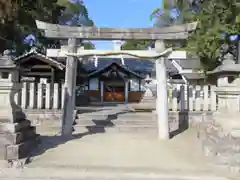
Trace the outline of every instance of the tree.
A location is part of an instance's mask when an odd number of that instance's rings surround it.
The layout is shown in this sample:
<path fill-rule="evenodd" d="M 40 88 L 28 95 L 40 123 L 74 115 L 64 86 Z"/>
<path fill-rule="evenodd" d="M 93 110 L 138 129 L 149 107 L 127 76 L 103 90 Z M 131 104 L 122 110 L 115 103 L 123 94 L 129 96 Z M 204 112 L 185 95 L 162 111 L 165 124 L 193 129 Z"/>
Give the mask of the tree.
<path fill-rule="evenodd" d="M 10 1 L 0 0 L 0 19 L 1 17 L 0 26 L 0 53 L 6 49 L 10 49 L 14 48 L 18 52 L 22 49 L 24 45 L 22 43 L 25 36 L 31 33 L 33 33 L 40 36 L 36 27 L 35 23 L 35 19 L 44 20 L 42 21 L 52 22 L 57 19 L 60 14 L 60 10 L 56 0 L 26 0 L 18 1 L 8 0 Z"/>
<path fill-rule="evenodd" d="M 190 52 L 198 56 L 200 59 L 205 70 L 210 70 L 216 67 L 218 63 L 218 59 L 220 55 L 220 49 L 223 43 L 231 45 L 231 41 L 228 39 L 231 35 L 240 33 L 240 25 L 236 18 L 239 16 L 240 8 L 236 5 L 238 0 L 202 0 L 201 4 L 199 4 L 200 8 L 199 12 L 195 14 L 192 20 L 198 20 L 198 26 L 196 30 L 191 35 L 186 44 L 186 49 Z"/>
<path fill-rule="evenodd" d="M 87 9 L 84 4 L 83 1 L 79 0 L 72 1 L 66 0 L 58 0 L 58 4 L 66 8 L 62 11 L 62 15 L 59 18 L 59 24 L 69 25 L 76 26 L 92 26 L 94 25 L 93 21 L 89 18 L 89 14 Z"/>
<path fill-rule="evenodd" d="M 84 49 L 89 49 L 87 50 L 95 49 L 95 46 L 92 42 L 88 41 L 84 41 L 83 43 Z"/>
<path fill-rule="evenodd" d="M 89 19 L 87 10 L 82 2 L 70 2 L 67 0 L 22 0 L 18 1 L 12 0 L 7 1 L 5 0 L 0 0 L 0 19 L 1 17 L 0 26 L 0 53 L 7 49 L 15 49 L 15 55 L 22 54 L 25 50 L 30 48 L 28 43 L 24 43 L 25 38 L 28 38 L 29 35 L 32 35 L 36 37 L 36 41 L 34 45 L 44 49 L 49 44 L 58 44 L 57 40 L 50 40 L 43 37 L 40 32 L 36 27 L 35 21 L 36 19 L 52 23 L 63 23 L 68 24 L 69 22 L 73 25 L 79 24 L 80 25 L 93 25 L 93 21 Z M 86 47 L 90 48 L 94 48 L 94 44 L 87 44 Z M 84 16 L 85 20 L 82 20 Z"/>
<path fill-rule="evenodd" d="M 150 41 L 146 40 L 145 41 L 143 40 L 127 40 L 129 41 L 125 41 L 123 45 L 121 47 L 122 50 L 146 50 L 150 44 Z"/>
<path fill-rule="evenodd" d="M 89 14 L 87 9 L 84 4 L 82 0 L 68 1 L 70 0 L 58 0 L 58 4 L 62 6 L 64 8 L 60 17 L 59 18 L 59 24 L 74 26 L 94 26 L 94 22 L 89 18 Z M 95 49 L 95 48 L 94 44 L 90 41 L 83 41 L 81 42 L 85 49 Z"/>
<path fill-rule="evenodd" d="M 154 27 L 155 27 L 159 28 L 173 25 L 182 23 L 182 18 L 181 14 L 179 10 L 179 7 L 185 7 L 185 1 L 182 2 L 181 0 L 177 1 L 173 0 L 166 0 L 168 1 L 163 1 L 163 7 L 154 9 L 154 10 L 150 16 L 150 19 L 154 21 Z M 152 44 L 152 42 L 150 41 L 144 41 L 128 40 L 123 44 L 122 49 L 130 50 L 131 49 L 136 50 L 140 50 L 147 49 L 148 46 Z M 166 42 L 168 45 L 172 43 Z"/>
<path fill-rule="evenodd" d="M 185 23 L 189 22 L 198 21 L 198 27 L 182 45 L 182 46 L 177 48 L 182 48 L 186 50 L 190 53 L 200 58 L 205 71 L 215 68 L 218 64 L 218 61 L 220 54 L 221 45 L 224 43 L 231 47 L 232 43 L 228 38 L 233 34 L 239 34 L 240 28 L 240 8 L 237 6 L 238 0 L 177 0 L 175 1 L 164 1 L 168 3 L 164 5 L 164 11 L 158 8 L 153 12 L 152 17 L 155 21 L 156 27 L 169 26 L 178 23 Z M 172 16 L 174 13 L 171 14 L 172 9 L 171 8 L 179 10 L 179 16 Z"/>

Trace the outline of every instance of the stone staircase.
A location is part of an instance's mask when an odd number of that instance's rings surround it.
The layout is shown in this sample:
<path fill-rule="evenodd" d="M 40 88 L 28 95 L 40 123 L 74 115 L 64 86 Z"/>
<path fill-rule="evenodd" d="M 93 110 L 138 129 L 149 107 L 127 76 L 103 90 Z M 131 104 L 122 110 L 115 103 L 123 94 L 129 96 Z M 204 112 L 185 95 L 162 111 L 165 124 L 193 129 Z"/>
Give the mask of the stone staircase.
<path fill-rule="evenodd" d="M 111 105 L 102 107 L 96 106 L 98 107 L 82 107 L 75 111 L 75 115 L 76 119 L 73 125 L 74 133 L 84 133 L 88 132 L 90 133 L 111 132 L 120 132 L 143 133 L 148 133 L 157 136 L 158 127 L 157 122 L 157 118 L 156 113 L 151 111 L 152 110 L 145 109 L 141 111 L 134 111 L 134 109 L 128 105 L 122 104 L 117 106 Z M 48 120 L 41 123 L 36 124 L 37 128 L 37 132 L 41 134 L 51 132 L 60 132 L 61 126 L 61 122 L 58 120 Z M 173 113 L 169 113 L 170 127 L 171 132 L 176 130 L 179 128 L 179 124 L 178 115 Z"/>
<path fill-rule="evenodd" d="M 221 127 L 214 123 L 214 122 L 209 123 L 204 122 L 206 123 L 202 123 L 199 127 L 198 137 L 200 141 L 204 154 L 210 158 L 215 164 L 221 168 L 226 169 L 232 172 L 233 173 L 240 173 L 240 139 L 238 138 L 234 138 L 229 135 L 226 135 L 222 133 Z"/>
<path fill-rule="evenodd" d="M 118 107 L 113 106 L 97 107 L 89 107 L 81 108 L 75 111 L 75 115 L 76 119 L 73 125 L 74 133 L 83 133 L 87 132 L 91 133 L 112 132 L 121 132 L 144 133 L 150 133 L 156 135 L 157 131 L 157 122 L 156 115 L 151 112 L 138 112 L 132 111 L 131 106 L 130 108 L 126 105 L 123 104 Z M 61 121 L 47 121 L 37 126 L 37 131 L 41 134 L 47 132 L 59 132 L 61 128 Z"/>
<path fill-rule="evenodd" d="M 84 129 L 84 128 L 90 131 L 102 131 L 121 132 L 138 132 L 143 133 L 141 132 L 157 133 L 157 124 L 155 116 L 150 112 L 121 112 L 114 114 L 102 113 L 96 112 L 92 112 L 94 113 L 89 113 L 77 114 L 77 116 L 74 127 L 75 131 L 79 131 L 80 129 Z"/>

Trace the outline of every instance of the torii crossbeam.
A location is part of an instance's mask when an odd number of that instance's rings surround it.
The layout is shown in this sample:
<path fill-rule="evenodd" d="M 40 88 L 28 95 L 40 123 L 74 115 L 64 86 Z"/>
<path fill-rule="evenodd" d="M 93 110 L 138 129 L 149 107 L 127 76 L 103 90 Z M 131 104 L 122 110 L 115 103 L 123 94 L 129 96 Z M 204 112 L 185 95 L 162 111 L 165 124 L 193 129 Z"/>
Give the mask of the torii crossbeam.
<path fill-rule="evenodd" d="M 39 21 L 36 21 L 37 27 L 44 31 L 45 36 L 49 38 L 68 39 L 68 47 L 66 71 L 65 80 L 65 91 L 63 113 L 62 135 L 72 135 L 72 128 L 74 117 L 73 117 L 75 106 L 76 73 L 77 62 L 76 57 L 82 57 L 95 55 L 100 56 L 123 54 L 126 54 L 141 58 L 145 58 L 156 59 L 156 68 L 157 90 L 157 99 L 156 108 L 158 123 L 158 134 L 160 139 L 170 139 L 169 133 L 168 110 L 167 83 L 167 78 L 165 62 L 166 57 L 171 53 L 171 49 L 164 50 L 163 42 L 157 40 L 174 39 L 184 39 L 188 38 L 189 32 L 194 31 L 197 25 L 197 22 L 162 28 L 107 28 L 85 27 L 77 27 L 61 25 L 51 24 Z M 90 52 L 83 51 L 78 53 L 76 50 L 76 39 L 99 40 L 148 40 L 156 40 L 155 48 L 156 52 L 151 55 L 146 55 L 142 56 L 142 53 L 136 52 L 127 53 L 123 51 Z"/>
<path fill-rule="evenodd" d="M 176 39 L 184 39 L 188 38 L 189 32 L 194 31 L 197 25 L 197 22 L 189 23 L 181 25 L 176 25 L 168 27 L 158 28 L 108 28 L 86 27 L 68 26 L 62 25 L 46 23 L 41 21 L 36 21 L 37 27 L 42 30 L 44 30 L 45 37 L 63 39 L 73 38 L 93 40 L 129 40 L 133 39 L 138 40 L 153 40 Z"/>

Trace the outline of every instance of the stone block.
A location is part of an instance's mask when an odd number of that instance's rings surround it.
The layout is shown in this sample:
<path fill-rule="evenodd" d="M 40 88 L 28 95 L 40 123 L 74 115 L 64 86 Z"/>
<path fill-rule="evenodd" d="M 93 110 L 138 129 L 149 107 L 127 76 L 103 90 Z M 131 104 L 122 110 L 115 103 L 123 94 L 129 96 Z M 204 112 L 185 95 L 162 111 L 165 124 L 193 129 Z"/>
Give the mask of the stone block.
<path fill-rule="evenodd" d="M 30 127 L 28 128 L 23 130 L 23 131 L 15 133 L 8 133 L 0 134 L 0 136 L 4 138 L 8 142 L 10 143 L 8 144 L 19 144 L 29 139 L 36 137 L 36 127 Z"/>
<path fill-rule="evenodd" d="M 31 122 L 28 120 L 24 120 L 18 123 L 1 123 L 0 126 L 0 132 L 9 133 L 15 133 L 21 131 L 21 130 L 26 128 L 30 126 Z"/>
<path fill-rule="evenodd" d="M 5 160 L 6 154 L 6 145 L 2 144 L 0 146 L 0 160 Z"/>
<path fill-rule="evenodd" d="M 29 140 L 21 143 L 21 144 L 10 145 L 6 146 L 6 155 L 5 159 L 9 161 L 14 160 L 25 158 L 29 156 L 30 156 L 31 152 L 36 148 L 39 143 L 39 139 L 37 134 L 36 137 Z"/>

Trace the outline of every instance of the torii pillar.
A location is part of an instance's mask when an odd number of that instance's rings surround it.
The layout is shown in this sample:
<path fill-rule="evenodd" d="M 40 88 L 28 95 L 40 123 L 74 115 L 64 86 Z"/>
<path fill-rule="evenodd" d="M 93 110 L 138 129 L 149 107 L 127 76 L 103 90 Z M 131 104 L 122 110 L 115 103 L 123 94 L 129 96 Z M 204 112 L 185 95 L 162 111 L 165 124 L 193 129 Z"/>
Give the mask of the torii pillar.
<path fill-rule="evenodd" d="M 65 136 L 68 135 L 72 135 L 73 127 L 73 123 L 75 119 L 74 114 L 75 106 L 76 86 L 76 82 L 77 64 L 78 60 L 75 58 L 77 57 L 69 56 L 67 58 L 65 75 L 64 94 L 64 103 L 62 119 L 62 130 L 61 134 Z M 76 38 L 69 38 L 68 41 L 68 52 L 71 53 L 76 53 Z"/>
<path fill-rule="evenodd" d="M 156 59 L 156 70 L 157 90 L 156 109 L 158 128 L 158 135 L 159 139 L 166 140 L 170 138 L 169 122 L 168 113 L 168 102 L 167 83 L 167 74 L 165 61 L 166 57 L 163 56 L 158 59 Z M 164 43 L 163 41 L 157 40 L 155 43 L 155 50 L 158 52 L 164 52 L 165 48 Z"/>

